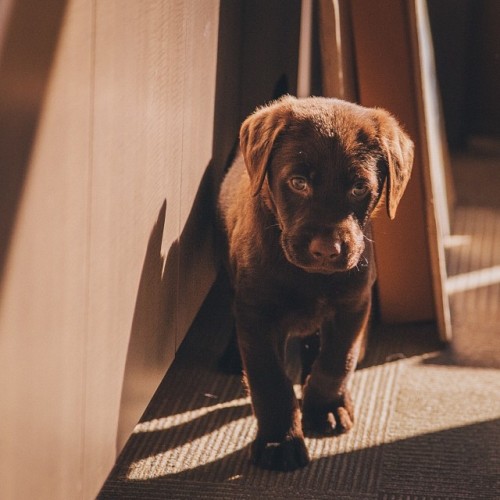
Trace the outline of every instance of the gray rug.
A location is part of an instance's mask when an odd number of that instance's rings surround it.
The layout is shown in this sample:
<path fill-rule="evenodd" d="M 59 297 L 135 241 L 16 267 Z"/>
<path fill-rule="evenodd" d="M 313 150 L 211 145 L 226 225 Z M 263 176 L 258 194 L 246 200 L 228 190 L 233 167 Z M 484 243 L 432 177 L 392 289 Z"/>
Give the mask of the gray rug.
<path fill-rule="evenodd" d="M 500 208 L 476 207 L 459 207 L 455 212 L 452 237 L 448 241 L 447 255 L 448 275 L 448 294 L 450 299 L 453 327 L 453 347 L 454 360 L 458 363 L 468 365 L 500 368 Z M 500 161 L 498 165 L 500 171 Z"/>
<path fill-rule="evenodd" d="M 251 465 L 248 459 L 248 448 L 256 429 L 249 402 L 242 388 L 240 378 L 220 373 L 216 367 L 217 358 L 223 347 L 227 325 L 226 307 L 216 286 L 201 311 L 173 366 L 169 371 L 118 460 L 100 494 L 99 498 L 240 499 L 268 498 L 287 499 L 385 499 L 389 500 L 500 499 L 500 376 L 496 369 L 457 364 L 454 350 L 441 350 L 433 324 L 375 328 L 368 356 L 353 378 L 352 391 L 356 406 L 356 426 L 350 433 L 339 437 L 307 440 L 313 462 L 304 469 L 290 473 L 263 471 Z"/>
<path fill-rule="evenodd" d="M 256 430 L 249 403 L 238 376 L 224 375 L 217 370 L 217 360 L 224 346 L 228 323 L 227 295 L 217 283 L 203 307 L 176 359 L 116 463 L 100 494 L 100 498 L 169 499 L 300 499 L 457 500 L 500 499 L 500 290 L 500 215 L 498 190 L 500 147 L 496 142 L 453 160 L 458 200 L 461 204 L 454 214 L 453 235 L 447 242 L 448 285 L 454 333 L 452 344 L 445 349 L 440 345 L 433 325 L 377 326 L 372 334 L 366 359 L 356 372 L 352 382 L 352 391 L 356 406 L 356 423 L 351 433 L 338 437 L 307 440 L 313 462 L 304 469 L 290 473 L 263 471 L 252 466 L 248 459 L 248 447 Z"/>

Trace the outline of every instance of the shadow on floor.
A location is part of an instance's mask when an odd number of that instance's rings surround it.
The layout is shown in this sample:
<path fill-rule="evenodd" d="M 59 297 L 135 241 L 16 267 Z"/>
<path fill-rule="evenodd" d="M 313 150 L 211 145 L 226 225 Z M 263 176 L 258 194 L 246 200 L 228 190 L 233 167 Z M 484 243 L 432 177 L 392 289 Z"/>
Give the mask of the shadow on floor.
<path fill-rule="evenodd" d="M 204 465 L 181 463 L 169 447 L 157 447 L 151 456 L 146 449 L 129 460 L 123 460 L 113 479 L 107 483 L 98 498 L 160 498 L 187 498 L 188 493 L 194 498 L 330 498 L 332 494 L 348 498 L 403 498 L 399 496 L 383 497 L 379 495 L 421 495 L 426 498 L 498 499 L 498 450 L 500 446 L 500 419 L 465 426 L 438 431 L 376 446 L 314 459 L 307 468 L 290 473 L 263 471 L 252 466 L 248 461 L 248 444 L 215 458 L 206 458 Z M 236 414 L 225 413 L 218 416 L 219 425 L 230 426 L 236 417 L 248 416 L 249 407 L 241 407 Z M 166 443 L 164 431 L 152 432 L 152 438 Z M 176 432 L 192 436 L 188 429 L 174 428 Z M 200 424 L 192 421 L 188 426 Z"/>

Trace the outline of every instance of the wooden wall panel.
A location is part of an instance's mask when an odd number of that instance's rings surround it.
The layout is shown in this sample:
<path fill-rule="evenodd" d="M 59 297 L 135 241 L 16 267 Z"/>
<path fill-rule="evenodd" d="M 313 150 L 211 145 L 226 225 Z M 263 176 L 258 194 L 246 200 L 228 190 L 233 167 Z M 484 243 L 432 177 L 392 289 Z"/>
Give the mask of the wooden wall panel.
<path fill-rule="evenodd" d="M 98 2 L 95 17 L 95 79 L 92 186 L 88 349 L 86 434 L 92 441 L 86 455 L 86 470 L 89 475 L 106 473 L 113 461 L 116 435 L 113 430 L 118 418 L 129 343 L 133 350 L 128 366 L 130 374 L 127 381 L 129 388 L 146 364 L 142 358 L 147 355 L 142 344 L 159 334 L 155 320 L 148 321 L 144 308 L 157 319 L 160 310 L 148 310 L 160 292 L 162 266 L 156 266 L 157 276 L 149 276 L 150 283 L 141 288 L 140 293 L 149 297 L 148 302 L 138 295 L 142 269 L 151 265 L 151 259 L 161 260 L 161 246 L 155 256 L 148 252 L 148 241 L 165 199 L 167 203 L 165 226 L 159 229 L 167 249 L 177 237 L 179 230 L 178 208 L 179 202 L 182 127 L 174 122 L 182 123 L 182 100 L 167 91 L 183 80 L 167 81 L 175 72 L 165 74 L 166 61 L 172 62 L 183 52 L 181 43 L 165 48 L 162 26 L 165 15 L 159 2 L 144 9 L 143 2 Z M 170 343 L 166 348 L 170 360 L 174 356 L 175 333 L 163 332 Z M 177 38 L 182 36 L 182 22 L 176 22 Z M 141 386 L 134 389 L 140 400 Z M 118 376 L 108 377 L 111 369 Z M 95 456 L 101 449 L 105 455 Z M 105 447 L 100 446 L 103 441 L 109 444 Z M 149 377 L 140 377 L 146 383 Z M 169 169 L 169 163 L 177 166 Z"/>
<path fill-rule="evenodd" d="M 182 144 L 182 174 L 180 194 L 180 225 L 183 231 L 179 249 L 179 300 L 176 345 L 180 345 L 216 274 L 215 266 L 210 260 L 200 261 L 198 254 L 213 254 L 213 225 L 208 208 L 212 206 L 211 191 L 214 165 L 208 163 L 212 156 L 218 32 L 219 9 L 214 7 L 216 2 L 194 2 L 184 2 L 186 10 L 185 56 L 183 108 L 184 112 Z M 198 192 L 198 198 L 195 204 L 195 196 Z M 195 227 L 196 231 L 191 231 L 191 226 Z"/>
<path fill-rule="evenodd" d="M 243 15 L 241 59 L 240 117 L 242 121 L 259 106 L 272 99 L 276 84 L 282 76 L 286 77 L 288 88 L 288 94 L 297 95 L 297 83 L 300 28 L 301 0 L 289 0 L 285 2 L 271 2 L 267 0 L 252 0 L 243 2 Z"/>
<path fill-rule="evenodd" d="M 22 0 L 15 2 L 16 21 L 2 19 L 2 39 L 7 50 L 0 88 L 8 98 L 0 101 L 2 159 L 1 208 L 9 215 L 0 219 L 0 389 L 3 395 L 0 410 L 0 498 L 93 498 L 112 467 L 116 455 L 158 385 L 213 279 L 211 227 L 203 217 L 212 194 L 209 169 L 212 152 L 219 2 L 135 0 L 96 2 L 69 0 L 60 38 L 57 13 L 64 10 L 65 1 L 49 0 L 40 12 Z M 39 43 L 34 26 L 52 43 Z"/>
<path fill-rule="evenodd" d="M 97 443 L 116 438 L 110 431 L 120 413 L 118 447 L 123 443 L 137 421 L 161 379 L 211 283 L 209 276 L 202 285 L 199 275 L 189 281 L 179 262 L 179 235 L 184 228 L 202 176 L 211 158 L 218 10 L 217 3 L 181 2 L 98 2 L 96 11 L 95 84 L 92 211 L 89 344 L 95 351 L 88 357 L 87 426 L 86 435 L 94 438 Z M 90 475 L 101 473 L 90 468 L 110 468 L 109 447 L 108 456 L 96 457 L 95 453 L 88 453 L 87 470 Z M 106 378 L 111 363 L 122 378 Z M 210 259 L 201 259 L 205 268 Z M 104 381 L 109 387 L 105 390 L 101 389 Z"/>
<path fill-rule="evenodd" d="M 84 358 L 86 334 L 87 246 L 88 242 L 89 117 L 91 65 L 90 54 L 90 7 L 86 1 L 76 0 L 68 6 L 54 59 L 48 72 L 51 76 L 39 103 L 22 97 L 18 102 L 20 114 L 40 104 L 40 116 L 35 117 L 33 142 L 24 136 L 16 135 L 17 130 L 6 131 L 8 124 L 16 123 L 0 117 L 2 135 L 12 133 L 11 147 L 26 153 L 27 163 L 10 240 L 1 287 L 0 318 L 0 498 L 78 498 L 82 496 L 83 413 Z M 17 32 L 23 43 L 16 44 L 18 58 L 28 58 L 41 48 L 30 46 L 32 26 L 44 29 L 44 19 L 35 7 L 34 20 L 23 14 L 26 30 Z M 41 76 L 32 65 L 32 72 L 4 74 L 16 85 L 17 96 L 28 76 L 33 83 Z M 11 175 L 16 163 L 2 163 L 2 178 Z M 1 197 L 6 184 L 0 183 Z M 54 8 L 54 2 L 43 7 Z"/>

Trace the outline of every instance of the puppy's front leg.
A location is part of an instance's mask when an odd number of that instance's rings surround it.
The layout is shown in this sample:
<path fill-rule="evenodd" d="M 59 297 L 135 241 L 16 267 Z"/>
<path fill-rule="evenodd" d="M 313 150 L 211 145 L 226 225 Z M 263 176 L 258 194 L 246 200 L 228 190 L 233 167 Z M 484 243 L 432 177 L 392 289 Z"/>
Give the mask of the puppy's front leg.
<path fill-rule="evenodd" d="M 353 308 L 343 308 L 337 312 L 333 321 L 325 324 L 321 331 L 321 346 L 319 355 L 313 366 L 304 388 L 303 413 L 303 425 L 304 431 L 314 434 L 328 435 L 346 432 L 352 428 L 354 421 L 354 410 L 347 384 L 349 377 L 355 369 L 369 316 L 371 302 L 369 298 Z"/>
<path fill-rule="evenodd" d="M 252 463 L 266 469 L 289 471 L 302 467 L 309 463 L 309 458 L 302 431 L 299 405 L 294 393 L 292 384 L 285 373 L 283 363 L 284 345 L 285 339 L 278 340 L 274 332 L 250 332 L 238 325 L 237 329 L 245 376 L 250 391 L 254 413 L 258 423 L 258 430 L 256 439 L 252 444 L 251 453 Z"/>

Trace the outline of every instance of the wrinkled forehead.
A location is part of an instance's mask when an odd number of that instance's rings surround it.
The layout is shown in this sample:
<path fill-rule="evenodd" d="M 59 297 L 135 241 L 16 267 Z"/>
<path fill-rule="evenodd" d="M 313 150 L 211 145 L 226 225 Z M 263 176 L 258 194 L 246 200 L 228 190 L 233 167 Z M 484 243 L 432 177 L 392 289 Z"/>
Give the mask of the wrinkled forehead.
<path fill-rule="evenodd" d="M 320 120 L 313 118 L 290 120 L 276 145 L 277 154 L 273 158 L 282 166 L 295 166 L 307 169 L 315 169 L 319 168 L 338 173 L 354 170 L 358 173 L 362 170 L 367 170 L 367 174 L 375 169 L 380 154 L 376 137 L 376 131 L 373 125 L 347 117 L 340 119 L 332 117 L 328 120 L 324 117 Z"/>

